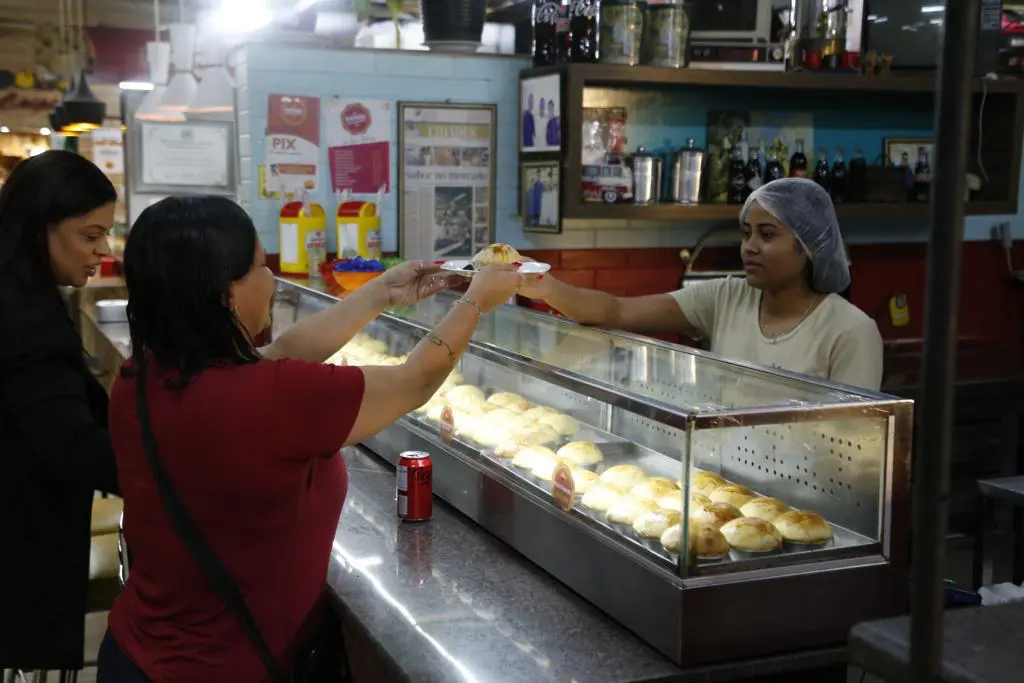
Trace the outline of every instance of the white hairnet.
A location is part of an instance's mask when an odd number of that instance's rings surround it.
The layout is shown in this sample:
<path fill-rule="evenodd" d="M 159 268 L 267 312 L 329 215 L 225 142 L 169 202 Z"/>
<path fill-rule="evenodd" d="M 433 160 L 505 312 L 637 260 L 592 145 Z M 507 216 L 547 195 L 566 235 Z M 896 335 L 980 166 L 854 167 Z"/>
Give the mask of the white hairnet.
<path fill-rule="evenodd" d="M 740 224 L 745 223 L 747 213 L 754 202 L 777 219 L 792 231 L 802 246 L 812 266 L 813 290 L 823 293 L 838 293 L 846 290 L 850 283 L 849 266 L 835 211 L 829 194 L 814 181 L 804 178 L 782 178 L 763 185 L 753 191 L 746 201 L 740 213 Z"/>

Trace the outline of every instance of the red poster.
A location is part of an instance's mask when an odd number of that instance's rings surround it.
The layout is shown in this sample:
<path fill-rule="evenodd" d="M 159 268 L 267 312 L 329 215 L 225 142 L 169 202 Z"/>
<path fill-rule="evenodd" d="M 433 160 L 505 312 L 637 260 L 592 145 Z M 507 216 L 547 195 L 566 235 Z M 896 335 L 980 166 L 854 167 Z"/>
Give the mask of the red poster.
<path fill-rule="evenodd" d="M 356 194 L 366 194 L 375 193 L 383 186 L 385 193 L 390 192 L 390 144 L 385 141 L 329 148 L 329 158 L 332 189 L 337 190 L 347 189 Z"/>
<path fill-rule="evenodd" d="M 320 136 L 320 101 L 318 97 L 272 94 L 268 98 L 268 112 L 266 134 L 267 191 L 299 192 L 304 189 L 311 191 L 317 189 Z"/>

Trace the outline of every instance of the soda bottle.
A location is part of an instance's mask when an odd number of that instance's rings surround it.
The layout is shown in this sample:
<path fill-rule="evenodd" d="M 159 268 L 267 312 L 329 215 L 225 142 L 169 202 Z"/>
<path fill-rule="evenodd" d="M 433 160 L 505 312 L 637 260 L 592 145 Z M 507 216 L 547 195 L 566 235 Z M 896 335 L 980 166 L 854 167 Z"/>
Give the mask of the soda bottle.
<path fill-rule="evenodd" d="M 598 61 L 599 51 L 598 36 L 599 14 L 599 0 L 570 0 L 569 7 L 569 31 L 570 37 L 569 58 L 571 62 L 580 63 L 594 63 Z"/>
<path fill-rule="evenodd" d="M 745 169 L 745 174 L 746 186 L 744 192 L 744 202 L 748 196 L 762 184 L 762 169 L 760 159 L 760 149 L 756 147 L 751 147 L 747 163 Z"/>
<path fill-rule="evenodd" d="M 729 179 L 727 201 L 730 204 L 742 204 L 745 200 L 747 195 L 746 190 L 747 185 L 746 174 L 746 166 L 743 155 L 743 148 L 738 141 L 733 148 L 729 168 Z"/>
<path fill-rule="evenodd" d="M 818 161 L 813 174 L 813 179 L 817 184 L 828 192 L 830 191 L 830 182 L 831 180 L 826 148 L 822 147 L 819 151 Z"/>
<path fill-rule="evenodd" d="M 789 173 L 790 177 L 807 178 L 807 173 L 808 161 L 804 151 L 804 141 L 798 138 L 795 142 L 795 151 L 790 160 L 789 169 Z"/>
<path fill-rule="evenodd" d="M 784 169 L 778 157 L 778 153 L 773 145 L 768 151 L 764 174 L 764 184 L 784 177 Z"/>
<path fill-rule="evenodd" d="M 831 194 L 834 203 L 841 203 L 846 197 L 848 177 L 846 165 L 844 161 L 843 149 L 841 147 L 836 149 L 835 159 L 831 173 Z"/>
<path fill-rule="evenodd" d="M 558 60 L 558 44 L 557 25 L 559 17 L 560 4 L 559 0 L 535 0 L 532 9 L 533 37 L 533 65 L 537 67 L 555 65 Z"/>

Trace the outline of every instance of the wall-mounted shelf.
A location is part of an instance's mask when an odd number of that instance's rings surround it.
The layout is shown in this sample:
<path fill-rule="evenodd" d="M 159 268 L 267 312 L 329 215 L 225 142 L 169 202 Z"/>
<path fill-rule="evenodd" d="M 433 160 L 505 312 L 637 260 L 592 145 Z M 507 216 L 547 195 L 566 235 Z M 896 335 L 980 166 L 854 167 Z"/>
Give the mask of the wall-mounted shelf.
<path fill-rule="evenodd" d="M 666 203 L 644 206 L 626 203 L 618 204 L 605 204 L 594 202 L 563 208 L 563 219 L 641 220 L 666 221 L 737 220 L 741 206 L 726 204 L 710 204 L 688 205 Z M 836 205 L 836 212 L 840 220 L 927 220 L 929 211 L 929 204 L 903 203 L 882 203 L 860 204 L 848 203 Z M 971 202 L 966 205 L 965 215 L 1013 214 L 1016 209 L 1011 202 Z"/>

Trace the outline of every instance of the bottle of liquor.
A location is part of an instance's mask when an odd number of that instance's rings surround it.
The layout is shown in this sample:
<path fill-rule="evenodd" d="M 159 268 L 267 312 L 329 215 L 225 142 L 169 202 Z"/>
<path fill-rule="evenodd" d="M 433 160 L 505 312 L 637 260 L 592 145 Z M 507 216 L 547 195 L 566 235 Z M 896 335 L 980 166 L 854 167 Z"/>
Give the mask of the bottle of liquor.
<path fill-rule="evenodd" d="M 919 147 L 918 154 L 918 160 L 914 168 L 913 201 L 920 202 L 928 202 L 930 198 L 931 176 L 931 172 L 928 154 L 924 147 Z"/>
<path fill-rule="evenodd" d="M 532 9 L 533 39 L 533 66 L 538 67 L 554 65 L 558 62 L 558 43 L 557 26 L 560 8 L 560 0 L 535 0 Z"/>
<path fill-rule="evenodd" d="M 775 146 L 768 147 L 766 162 L 763 179 L 765 184 L 781 178 L 785 176 L 783 165 L 779 160 Z"/>
<path fill-rule="evenodd" d="M 795 142 L 795 151 L 790 159 L 789 168 L 789 176 L 792 177 L 806 178 L 808 173 L 808 160 L 804 152 L 804 139 L 797 139 Z"/>
<path fill-rule="evenodd" d="M 583 63 L 594 63 L 598 61 L 599 53 L 598 35 L 599 17 L 599 0 L 570 0 L 569 7 L 569 31 L 570 37 L 569 56 L 570 62 Z"/>
<path fill-rule="evenodd" d="M 844 161 L 843 150 L 841 147 L 836 149 L 835 159 L 831 173 L 831 194 L 834 203 L 841 203 L 846 197 L 848 178 L 848 174 L 846 165 Z"/>
<path fill-rule="evenodd" d="M 747 183 L 745 170 L 746 166 L 743 154 L 742 146 L 738 140 L 733 146 L 729 168 L 729 181 L 727 191 L 727 202 L 730 204 L 741 204 L 745 201 L 746 195 L 745 191 Z"/>
<path fill-rule="evenodd" d="M 756 147 L 751 147 L 745 169 L 745 176 L 746 186 L 744 192 L 743 200 L 745 201 L 754 190 L 761 186 L 762 182 L 762 167 L 760 159 L 760 149 Z"/>
<path fill-rule="evenodd" d="M 829 193 L 831 186 L 831 176 L 828 162 L 827 149 L 823 147 L 818 150 L 818 160 L 813 175 L 813 180 Z"/>

